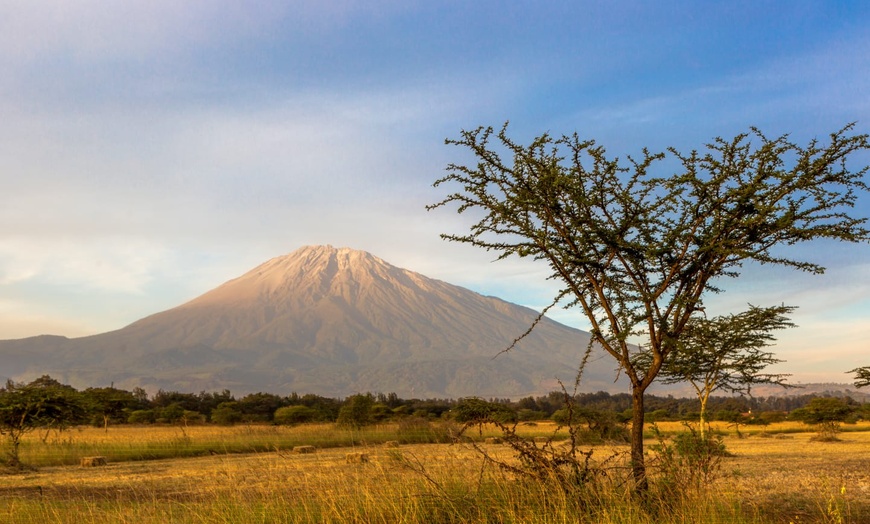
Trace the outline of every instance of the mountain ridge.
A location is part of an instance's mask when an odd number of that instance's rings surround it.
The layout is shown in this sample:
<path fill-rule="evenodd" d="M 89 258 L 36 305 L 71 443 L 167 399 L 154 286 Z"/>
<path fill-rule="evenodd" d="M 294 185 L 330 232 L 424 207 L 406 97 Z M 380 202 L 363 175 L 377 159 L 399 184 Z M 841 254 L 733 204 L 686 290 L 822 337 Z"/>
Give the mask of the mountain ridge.
<path fill-rule="evenodd" d="M 508 353 L 499 354 L 534 321 L 538 312 L 391 265 L 368 252 L 329 246 L 306 246 L 292 253 L 270 259 L 247 272 L 179 306 L 143 318 L 117 330 L 81 338 L 55 337 L 0 341 L 0 354 L 11 377 L 47 373 L 88 387 L 113 382 L 120 386 L 172 389 L 228 389 L 241 392 L 267 391 L 276 392 L 300 391 L 341 396 L 360 391 L 388 391 L 403 395 L 454 397 L 471 395 L 509 397 L 546 393 L 556 388 L 559 380 L 571 385 L 590 335 L 545 318 L 529 336 Z M 615 390 L 613 364 L 598 353 L 584 372 L 586 386 Z"/>

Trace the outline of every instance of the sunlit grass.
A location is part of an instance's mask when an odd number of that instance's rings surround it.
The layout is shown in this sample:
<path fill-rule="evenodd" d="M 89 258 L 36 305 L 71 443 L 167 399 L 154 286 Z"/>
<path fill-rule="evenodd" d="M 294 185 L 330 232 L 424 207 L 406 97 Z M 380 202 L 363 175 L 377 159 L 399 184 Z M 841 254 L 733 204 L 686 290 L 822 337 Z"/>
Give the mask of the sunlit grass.
<path fill-rule="evenodd" d="M 399 432 L 399 425 L 391 424 L 351 432 L 328 424 L 287 428 L 269 426 L 113 427 L 107 433 L 93 427 L 49 436 L 45 444 L 37 434 L 28 437 L 25 462 L 40 465 L 38 470 L 0 476 L 0 522 L 21 523 L 67 522 L 81 524 L 112 522 L 147 523 L 178 522 L 182 523 L 401 522 L 658 523 L 870 522 L 870 423 L 854 426 L 865 431 L 844 434 L 840 443 L 811 442 L 809 428 L 783 423 L 765 429 L 782 438 L 736 437 L 732 428 L 715 428 L 726 432 L 725 443 L 734 456 L 723 461 L 722 476 L 709 490 L 688 494 L 681 500 L 640 503 L 630 495 L 625 470 L 613 470 L 605 481 L 586 491 L 566 493 L 553 484 L 527 481 L 484 462 L 479 454 L 467 444 L 417 444 L 410 441 L 432 437 Z M 66 466 L 89 454 L 109 457 L 108 466 L 92 468 Z M 518 427 L 525 436 L 551 436 L 557 428 L 548 423 Z M 506 445 L 480 444 L 491 454 L 511 462 L 513 455 Z M 595 446 L 595 457 L 602 459 L 628 448 L 623 445 Z M 350 451 L 368 453 L 369 463 L 347 463 L 344 456 Z M 293 445 L 316 445 L 315 454 L 293 454 Z M 470 435 L 479 442 L 495 433 L 490 427 Z M 664 432 L 675 432 L 684 428 L 680 423 L 660 423 Z M 398 449 L 382 445 L 388 440 L 404 440 Z M 149 454 L 179 457 L 144 461 Z M 786 432 L 801 427 L 802 433 Z"/>

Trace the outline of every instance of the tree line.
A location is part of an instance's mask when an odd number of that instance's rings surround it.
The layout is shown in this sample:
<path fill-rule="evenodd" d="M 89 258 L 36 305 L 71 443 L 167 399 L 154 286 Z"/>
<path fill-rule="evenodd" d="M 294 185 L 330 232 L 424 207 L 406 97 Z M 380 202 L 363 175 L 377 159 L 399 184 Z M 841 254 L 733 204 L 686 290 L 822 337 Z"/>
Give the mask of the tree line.
<path fill-rule="evenodd" d="M 80 391 L 46 375 L 27 383 L 8 382 L 0 391 L 0 427 L 5 435 L 14 424 L 35 428 L 60 429 L 86 424 L 104 428 L 118 424 L 218 424 L 257 423 L 294 424 L 310 422 L 341 422 L 353 419 L 369 424 L 407 416 L 441 419 L 453 416 L 452 411 L 465 400 L 448 398 L 404 399 L 393 393 L 368 393 L 336 398 L 294 392 L 286 396 L 261 392 L 236 397 L 230 390 L 195 393 L 159 390 L 151 395 L 139 387 L 128 390 L 112 387 L 89 387 Z M 750 421 L 763 415 L 770 421 L 806 406 L 816 397 L 842 397 L 843 403 L 858 408 L 861 403 L 837 390 L 825 393 L 784 396 L 712 396 L 707 406 L 714 420 L 726 420 L 738 414 Z M 492 398 L 485 401 L 511 414 L 508 418 L 519 421 L 549 420 L 566 406 L 566 397 L 563 392 L 555 391 L 543 396 L 528 396 L 520 399 Z M 697 398 L 679 398 L 672 395 L 660 396 L 650 394 L 646 399 L 647 416 L 655 420 L 696 420 L 700 412 Z M 631 420 L 632 398 L 630 394 L 599 391 L 574 394 L 571 402 L 578 408 L 617 414 Z"/>

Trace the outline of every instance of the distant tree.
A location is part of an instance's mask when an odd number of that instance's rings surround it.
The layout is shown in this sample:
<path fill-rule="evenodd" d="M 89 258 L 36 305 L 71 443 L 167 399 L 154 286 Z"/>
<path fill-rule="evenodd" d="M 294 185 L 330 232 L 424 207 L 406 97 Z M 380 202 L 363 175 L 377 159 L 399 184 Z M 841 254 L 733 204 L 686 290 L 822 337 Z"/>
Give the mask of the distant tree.
<path fill-rule="evenodd" d="M 870 149 L 867 135 L 850 136 L 852 124 L 832 134 L 826 146 L 813 139 L 806 148 L 791 143 L 786 136 L 770 139 L 755 128 L 730 140 L 717 138 L 702 151 L 683 154 L 672 148 L 667 151 L 678 165 L 672 176 L 654 176 L 651 172 L 664 155 L 643 150 L 641 159 L 608 157 L 604 148 L 575 134 L 556 139 L 545 133 L 524 147 L 507 136 L 507 124 L 497 133 L 490 127 L 462 132 L 460 139 L 446 142 L 468 149 L 475 159 L 468 165 L 448 164 L 448 174 L 434 183 L 455 190 L 428 210 L 455 203 L 458 213 L 470 212 L 476 221 L 467 234 L 444 234 L 445 239 L 470 244 L 497 253 L 500 260 L 514 255 L 547 262 L 553 279 L 563 286 L 545 312 L 567 297 L 569 306 L 580 306 L 591 327 L 592 340 L 613 357 L 631 384 L 633 409 L 631 459 L 636 491 L 647 491 L 644 445 L 644 395 L 672 353 L 707 294 L 717 292 L 718 279 L 737 276 L 746 262 L 782 265 L 816 274 L 825 270 L 819 264 L 788 258 L 780 247 L 821 239 L 858 242 L 870 239 L 866 218 L 851 216 L 859 192 L 869 189 L 863 179 L 868 167 L 852 171 L 845 163 L 853 154 Z M 635 365 L 637 352 L 649 353 L 648 365 Z"/>
<path fill-rule="evenodd" d="M 232 402 L 236 400 L 229 389 L 225 389 L 220 392 L 213 392 L 209 393 L 202 390 L 196 397 L 197 402 L 195 406 L 187 402 L 181 402 L 185 405 L 185 409 L 194 410 L 205 416 L 210 416 L 212 411 L 224 402 Z"/>
<path fill-rule="evenodd" d="M 507 404 L 490 402 L 476 397 L 467 397 L 460 400 L 451 410 L 454 420 L 461 423 L 484 423 L 495 421 L 503 424 L 517 422 L 517 414 Z"/>
<path fill-rule="evenodd" d="M 358 429 L 372 423 L 372 409 L 374 405 L 374 399 L 372 395 L 357 394 L 348 397 L 343 406 L 340 408 L 336 422 L 339 426 L 354 429 Z"/>
<path fill-rule="evenodd" d="M 0 434 L 9 438 L 9 450 L 7 454 L 7 465 L 18 469 L 22 466 L 19 454 L 21 440 L 24 435 L 39 428 L 61 428 L 82 422 L 86 413 L 78 392 L 69 386 L 63 385 L 46 375 L 27 384 L 23 384 L 7 381 L 6 386 L 0 390 Z"/>
<path fill-rule="evenodd" d="M 287 405 L 287 400 L 278 395 L 267 393 L 256 393 L 246 395 L 238 400 L 238 407 L 241 412 L 245 416 L 245 420 L 265 422 L 271 421 L 274 413 L 278 409 Z"/>
<path fill-rule="evenodd" d="M 147 409 L 149 410 L 135 410 L 130 413 L 126 421 L 130 424 L 151 424 L 156 422 L 157 416 L 154 410 Z"/>
<path fill-rule="evenodd" d="M 836 436 L 839 432 L 841 423 L 847 419 L 854 409 L 841 399 L 830 397 L 816 397 L 806 407 L 795 410 L 790 414 L 790 418 L 801 421 L 807 424 L 816 426 L 818 434 L 817 440 L 836 440 Z"/>
<path fill-rule="evenodd" d="M 660 371 L 660 379 L 663 384 L 690 383 L 700 403 L 700 439 L 706 438 L 706 428 L 708 424 L 708 404 L 711 394 L 716 391 L 749 394 L 753 385 L 766 383 L 784 385 L 788 375 L 764 373 L 765 368 L 781 361 L 763 349 L 776 342 L 772 332 L 794 326 L 786 315 L 797 308 L 790 306 L 778 306 L 762 308 L 751 305 L 749 309 L 741 313 L 716 317 L 711 319 L 695 316 L 688 323 L 674 350 L 668 356 Z M 651 354 L 641 353 L 637 361 L 653 358 Z M 648 367 L 652 363 L 646 362 L 641 364 Z"/>
<path fill-rule="evenodd" d="M 294 393 L 286 398 L 286 405 L 303 405 L 311 408 L 318 413 L 316 420 L 325 422 L 330 421 L 335 421 L 342 406 L 342 402 L 332 398 L 328 398 L 313 394 L 306 394 L 302 396 Z"/>
<path fill-rule="evenodd" d="M 210 412 L 211 421 L 220 425 L 230 426 L 242 421 L 243 415 L 238 402 L 231 401 L 229 402 L 223 402 Z"/>
<path fill-rule="evenodd" d="M 186 410 L 181 403 L 173 403 L 158 410 L 158 415 L 157 422 L 172 423 L 181 422 L 185 415 L 185 412 L 191 410 Z"/>
<path fill-rule="evenodd" d="M 273 419 L 276 424 L 285 425 L 294 425 L 306 423 L 316 420 L 318 412 L 312 408 L 302 405 L 295 405 L 282 407 L 277 409 L 274 414 Z"/>
<path fill-rule="evenodd" d="M 852 370 L 848 372 L 855 374 L 855 385 L 858 389 L 866 386 L 870 386 L 870 366 L 865 367 L 860 367 Z"/>
<path fill-rule="evenodd" d="M 100 421 L 106 433 L 111 419 L 124 421 L 127 416 L 127 411 L 136 407 L 139 403 L 133 393 L 112 387 L 106 387 L 102 388 L 88 388 L 81 392 L 82 398 L 89 412 L 95 415 Z"/>

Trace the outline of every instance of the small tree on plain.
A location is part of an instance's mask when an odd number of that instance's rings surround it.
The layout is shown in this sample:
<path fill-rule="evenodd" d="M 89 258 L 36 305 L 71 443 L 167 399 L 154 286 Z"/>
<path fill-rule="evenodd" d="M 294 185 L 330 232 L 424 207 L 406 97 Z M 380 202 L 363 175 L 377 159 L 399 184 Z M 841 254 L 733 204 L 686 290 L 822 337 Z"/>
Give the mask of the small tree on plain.
<path fill-rule="evenodd" d="M 793 411 L 790 416 L 794 419 L 816 427 L 818 433 L 816 440 L 828 441 L 837 439 L 841 423 L 845 421 L 854 409 L 841 399 L 830 397 L 818 397 L 811 400 L 807 406 Z"/>
<path fill-rule="evenodd" d="M 111 387 L 105 387 L 103 388 L 87 388 L 81 394 L 90 412 L 97 416 L 102 423 L 104 431 L 108 432 L 108 428 L 110 420 L 115 419 L 124 419 L 127 410 L 137 405 L 137 400 L 132 392 L 118 389 Z"/>
<path fill-rule="evenodd" d="M 7 381 L 6 386 L 0 390 L 0 435 L 8 437 L 9 447 L 7 454 L 7 465 L 14 468 L 22 468 L 19 452 L 21 440 L 24 435 L 39 428 L 55 427 L 63 427 L 81 422 L 84 418 L 85 412 L 77 391 L 70 387 L 61 384 L 46 375 L 28 384 L 23 384 Z"/>
<path fill-rule="evenodd" d="M 444 234 L 443 238 L 495 251 L 500 260 L 514 255 L 545 261 L 562 287 L 546 311 L 567 296 L 569 306 L 579 306 L 591 327 L 592 339 L 611 355 L 631 383 L 633 409 L 631 458 L 636 490 L 646 492 L 647 484 L 643 446 L 644 395 L 675 348 L 706 294 L 717 292 L 717 279 L 738 276 L 745 262 L 782 265 L 813 273 L 824 272 L 821 265 L 788 257 L 778 248 L 819 239 L 859 242 L 870 240 L 865 218 L 850 215 L 859 192 L 869 189 L 863 179 L 868 167 L 852 171 L 845 162 L 854 153 L 870 149 L 867 135 L 849 136 L 852 125 L 832 134 L 826 146 L 813 139 L 805 148 L 794 144 L 785 135 L 771 140 L 755 128 L 730 140 L 717 138 L 702 151 L 683 154 L 672 148 L 668 150 L 680 167 L 674 175 L 654 176 L 650 171 L 667 155 L 643 150 L 641 158 L 625 161 L 607 156 L 604 148 L 575 134 L 556 139 L 545 133 L 524 147 L 507 136 L 507 124 L 497 133 L 490 127 L 462 132 L 460 139 L 446 142 L 469 149 L 475 160 L 469 165 L 449 164 L 448 174 L 434 184 L 456 189 L 429 209 L 455 204 L 459 213 L 471 212 L 476 218 L 468 234 Z M 650 354 L 646 365 L 636 365 L 638 352 Z"/>
<path fill-rule="evenodd" d="M 756 384 L 777 384 L 785 386 L 785 381 L 788 375 L 764 373 L 764 368 L 782 361 L 763 349 L 775 342 L 772 332 L 794 326 L 786 315 L 797 308 L 785 305 L 763 308 L 750 305 L 748 310 L 738 314 L 721 316 L 710 319 L 695 316 L 688 324 L 674 351 L 668 357 L 660 372 L 661 382 L 667 384 L 690 383 L 700 403 L 700 438 L 705 440 L 708 421 L 707 404 L 712 393 L 721 390 L 733 393 L 749 394 L 752 386 Z M 638 360 L 651 358 L 650 353 L 641 353 Z"/>

